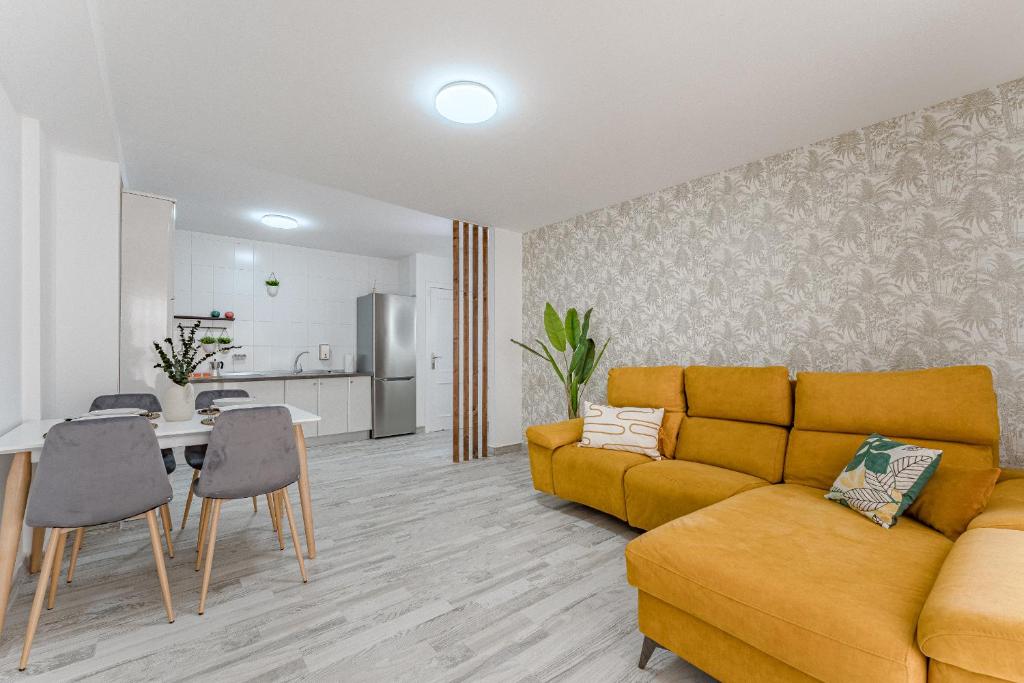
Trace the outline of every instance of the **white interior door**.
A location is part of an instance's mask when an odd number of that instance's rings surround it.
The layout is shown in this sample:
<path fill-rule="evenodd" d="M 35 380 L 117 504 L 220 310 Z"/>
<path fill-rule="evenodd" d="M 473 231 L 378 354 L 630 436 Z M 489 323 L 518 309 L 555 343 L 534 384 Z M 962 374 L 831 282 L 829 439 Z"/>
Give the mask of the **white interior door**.
<path fill-rule="evenodd" d="M 447 430 L 451 428 L 452 414 L 452 311 L 453 301 L 451 288 L 430 287 L 428 301 L 427 343 L 431 359 L 428 374 L 427 407 L 427 431 Z"/>

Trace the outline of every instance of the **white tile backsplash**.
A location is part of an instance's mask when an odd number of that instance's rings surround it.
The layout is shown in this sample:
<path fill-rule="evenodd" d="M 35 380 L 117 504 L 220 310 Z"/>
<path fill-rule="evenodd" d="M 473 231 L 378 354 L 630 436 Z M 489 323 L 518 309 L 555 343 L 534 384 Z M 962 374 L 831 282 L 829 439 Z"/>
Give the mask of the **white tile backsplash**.
<path fill-rule="evenodd" d="M 194 263 L 191 269 L 192 278 L 191 279 L 191 288 L 193 292 L 199 292 L 212 293 L 214 290 L 214 266 Z"/>
<path fill-rule="evenodd" d="M 197 232 L 177 230 L 174 237 L 175 313 L 181 315 L 208 315 L 211 310 L 234 311 L 236 320 L 226 324 L 235 344 L 244 347 L 233 353 L 246 355 L 245 359 L 224 358 L 226 367 L 235 371 L 291 369 L 296 354 L 306 349 L 311 353 L 302 360 L 304 368 L 341 367 L 345 353 L 355 353 L 356 298 L 370 292 L 375 282 L 378 291 L 397 292 L 401 273 L 398 261 L 233 238 Z M 268 297 L 263 283 L 272 271 L 282 282 L 277 298 Z M 322 343 L 331 344 L 331 361 L 318 361 L 317 346 Z"/>

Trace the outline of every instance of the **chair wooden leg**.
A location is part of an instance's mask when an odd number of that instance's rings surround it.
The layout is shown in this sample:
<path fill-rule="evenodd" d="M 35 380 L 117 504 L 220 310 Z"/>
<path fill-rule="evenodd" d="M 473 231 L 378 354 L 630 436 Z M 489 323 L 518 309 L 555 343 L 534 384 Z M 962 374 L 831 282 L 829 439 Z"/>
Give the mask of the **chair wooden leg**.
<path fill-rule="evenodd" d="M 82 544 L 84 535 L 84 528 L 77 528 L 75 535 L 70 560 L 68 573 L 66 582 L 69 584 L 72 583 L 73 577 L 77 563 L 77 561 Z"/>
<path fill-rule="evenodd" d="M 205 612 L 205 604 L 211 575 L 217 532 L 218 523 L 221 509 L 222 499 L 216 499 L 213 504 L 211 527 L 201 591 L 198 613 L 201 615 Z"/>
<path fill-rule="evenodd" d="M 280 491 L 271 493 L 271 499 L 273 503 L 275 516 L 277 520 L 276 530 L 279 544 L 279 550 L 284 550 L 283 527 L 283 520 L 281 514 L 281 500 Z"/>
<path fill-rule="evenodd" d="M 195 571 L 199 571 L 202 559 L 202 554 L 206 537 L 206 532 L 209 516 L 210 500 L 204 498 L 202 504 L 199 525 L 197 545 L 197 553 L 195 567 Z"/>
<path fill-rule="evenodd" d="M 274 508 L 272 504 L 271 494 L 267 493 L 265 497 L 268 511 L 270 517 L 272 522 L 273 527 L 276 533 L 278 527 L 278 522 Z"/>
<path fill-rule="evenodd" d="M 254 514 L 258 513 L 257 495 L 252 497 L 252 502 Z"/>
<path fill-rule="evenodd" d="M 279 495 L 282 500 L 288 523 L 289 529 L 291 535 L 303 582 L 307 584 L 308 580 L 300 543 L 293 515 L 292 507 L 288 496 L 287 487 L 280 490 Z"/>
<path fill-rule="evenodd" d="M 27 627 L 25 640 L 18 669 L 22 671 L 27 667 L 32 644 L 37 628 L 42 608 L 57 552 L 62 535 L 63 529 L 52 529 L 40 569 L 40 573 Z"/>
<path fill-rule="evenodd" d="M 47 608 L 49 610 L 54 608 L 56 599 L 57 587 L 62 567 L 63 556 L 66 545 L 66 538 L 67 532 L 63 530 L 58 533 L 58 543 L 55 557 L 53 561 L 53 567 L 50 576 L 50 587 Z"/>
<path fill-rule="evenodd" d="M 185 504 L 184 511 L 180 528 L 182 529 L 185 527 L 193 498 L 193 493 L 196 481 L 198 479 L 200 471 L 194 469 Z"/>
<path fill-rule="evenodd" d="M 160 507 L 160 512 L 163 526 L 164 536 L 166 544 L 168 556 L 174 559 L 174 548 L 171 534 L 172 530 L 170 513 L 168 503 Z"/>
<path fill-rule="evenodd" d="M 158 532 L 155 512 L 151 510 L 146 513 L 146 517 L 149 529 L 152 549 L 156 566 L 157 573 L 163 599 L 164 606 L 170 623 L 175 622 L 175 617 L 170 594 L 168 579 Z"/>
<path fill-rule="evenodd" d="M 38 573 L 41 569 L 42 557 L 44 553 L 44 545 L 46 532 L 46 528 L 38 527 L 32 529 L 32 536 L 30 560 L 29 573 L 32 574 Z"/>

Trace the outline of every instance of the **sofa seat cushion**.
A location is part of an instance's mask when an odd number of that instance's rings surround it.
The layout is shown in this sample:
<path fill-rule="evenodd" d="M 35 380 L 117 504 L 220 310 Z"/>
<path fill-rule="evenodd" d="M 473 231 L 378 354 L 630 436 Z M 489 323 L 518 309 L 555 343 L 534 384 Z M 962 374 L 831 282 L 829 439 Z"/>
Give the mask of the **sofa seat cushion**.
<path fill-rule="evenodd" d="M 818 679 L 853 681 L 925 681 L 927 660 L 914 643 L 919 613 L 952 543 L 942 535 L 909 518 L 889 530 L 865 522 L 858 513 L 825 500 L 821 489 L 786 484 L 756 488 L 662 525 L 627 544 L 627 577 L 632 585 L 744 641 L 771 656 Z"/>
<path fill-rule="evenodd" d="M 921 650 L 929 657 L 965 670 L 1000 679 L 1019 681 L 1024 680 L 1024 591 L 1020 589 L 1024 568 L 1024 533 L 1007 529 L 981 528 L 968 531 L 959 538 L 946 560 L 925 604 L 919 621 L 918 640 Z"/>
<path fill-rule="evenodd" d="M 672 520 L 747 490 L 768 485 L 764 479 L 727 469 L 701 463 L 678 460 L 664 460 L 628 470 L 625 475 L 625 494 L 627 518 L 630 525 L 642 529 L 652 529 Z"/>
<path fill-rule="evenodd" d="M 972 520 L 968 527 L 969 529 L 982 528 L 1000 528 L 1024 531 L 1024 479 L 1018 478 L 1011 478 L 997 483 L 984 511 Z"/>
<path fill-rule="evenodd" d="M 587 448 L 569 444 L 556 450 L 552 457 L 552 470 L 555 495 L 576 502 L 592 507 L 625 520 L 626 516 L 624 489 L 624 474 L 631 468 L 644 464 L 653 464 L 648 456 L 636 453 L 603 449 Z"/>

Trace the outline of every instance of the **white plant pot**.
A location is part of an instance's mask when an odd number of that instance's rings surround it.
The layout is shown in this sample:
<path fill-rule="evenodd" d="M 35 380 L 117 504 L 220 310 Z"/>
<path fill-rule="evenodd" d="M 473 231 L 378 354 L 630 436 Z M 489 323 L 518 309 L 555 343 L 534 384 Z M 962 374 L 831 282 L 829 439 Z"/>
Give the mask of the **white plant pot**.
<path fill-rule="evenodd" d="M 268 295 L 271 297 L 276 297 L 278 293 L 279 286 L 273 286 L 267 285 L 266 287 Z"/>
<path fill-rule="evenodd" d="M 204 353 L 213 353 L 218 351 L 219 347 L 217 343 L 210 344 L 202 344 L 202 346 Z"/>
<path fill-rule="evenodd" d="M 192 384 L 181 386 L 173 383 L 164 393 L 162 402 L 163 416 L 169 422 L 190 420 L 194 412 L 195 392 Z"/>

